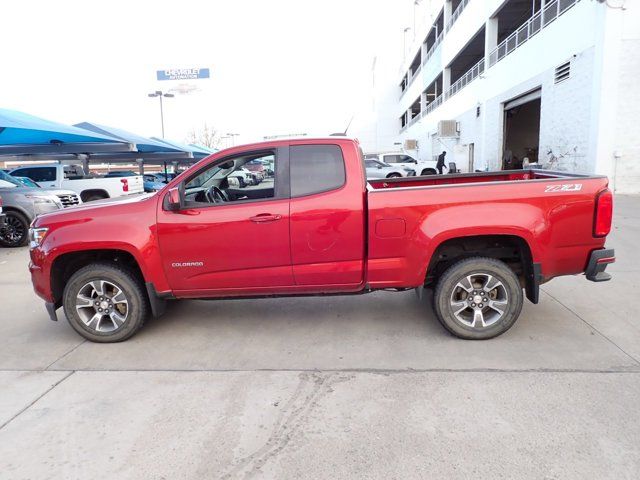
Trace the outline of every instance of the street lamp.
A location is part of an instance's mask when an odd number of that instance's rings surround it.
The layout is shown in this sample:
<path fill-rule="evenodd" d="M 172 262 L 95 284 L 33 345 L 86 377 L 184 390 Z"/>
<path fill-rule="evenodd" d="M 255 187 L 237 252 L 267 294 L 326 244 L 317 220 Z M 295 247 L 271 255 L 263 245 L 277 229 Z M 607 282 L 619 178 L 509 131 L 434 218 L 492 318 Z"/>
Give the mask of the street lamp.
<path fill-rule="evenodd" d="M 227 136 L 231 138 L 232 144 L 233 147 L 235 144 L 235 137 L 240 135 L 237 133 L 226 133 Z"/>
<path fill-rule="evenodd" d="M 161 91 L 157 90 L 157 91 L 148 94 L 148 97 L 154 98 L 157 97 L 159 98 L 160 105 L 161 127 L 162 133 L 162 137 L 163 139 L 165 135 L 164 126 L 163 103 L 163 97 L 172 98 L 174 97 L 174 95 L 170 93 L 164 93 Z"/>
<path fill-rule="evenodd" d="M 412 30 L 411 27 L 405 27 L 403 31 L 403 65 L 406 61 L 406 35 L 408 31 Z"/>

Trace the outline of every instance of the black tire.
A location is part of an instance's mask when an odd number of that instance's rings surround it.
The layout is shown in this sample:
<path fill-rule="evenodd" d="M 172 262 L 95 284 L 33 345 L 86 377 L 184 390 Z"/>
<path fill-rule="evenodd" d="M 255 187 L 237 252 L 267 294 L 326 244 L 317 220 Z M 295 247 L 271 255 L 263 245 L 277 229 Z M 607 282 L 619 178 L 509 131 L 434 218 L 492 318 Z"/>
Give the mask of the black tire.
<path fill-rule="evenodd" d="M 95 263 L 80 269 L 71 276 L 64 289 L 63 298 L 64 312 L 71 326 L 83 337 L 93 342 L 108 343 L 124 341 L 132 336 L 142 327 L 150 309 L 147 295 L 139 278 L 128 270 L 117 265 L 106 263 Z M 76 306 L 76 298 L 91 282 L 102 281 L 115 286 L 121 290 L 127 302 L 125 320 L 118 326 L 105 315 L 94 324 L 94 322 L 86 323 L 81 316 L 90 316 L 92 312 L 80 314 Z M 98 331 L 103 322 L 107 328 L 111 324 L 114 329 L 110 331 Z M 103 290 L 105 297 L 109 295 L 107 286 Z M 97 301 L 101 298 L 96 296 L 91 298 Z M 115 312 L 113 305 L 111 309 Z"/>
<path fill-rule="evenodd" d="M 523 303 L 523 291 L 517 276 L 504 262 L 492 258 L 474 257 L 457 262 L 446 270 L 439 279 L 434 294 L 434 310 L 439 321 L 448 331 L 459 338 L 476 340 L 489 339 L 500 335 L 513 326 L 520 314 Z M 494 289 L 484 291 L 484 286 L 489 289 L 495 285 Z M 486 284 L 482 284 L 483 277 L 487 279 Z M 483 303 L 472 303 L 478 300 Z M 468 277 L 475 283 L 469 282 Z M 466 289 L 473 286 L 471 290 Z"/>
<path fill-rule="evenodd" d="M 391 173 L 385 177 L 389 179 L 394 178 L 401 178 L 402 176 L 401 174 L 397 173 Z"/>
<path fill-rule="evenodd" d="M 421 176 L 432 175 L 436 175 L 437 173 L 438 172 L 434 169 L 432 169 L 428 168 L 430 169 L 425 169 L 421 172 Z"/>
<path fill-rule="evenodd" d="M 5 212 L 6 216 L 4 224 L 0 224 L 0 244 L 1 246 L 10 248 L 23 246 L 28 243 L 29 220 L 21 212 L 10 210 Z"/>

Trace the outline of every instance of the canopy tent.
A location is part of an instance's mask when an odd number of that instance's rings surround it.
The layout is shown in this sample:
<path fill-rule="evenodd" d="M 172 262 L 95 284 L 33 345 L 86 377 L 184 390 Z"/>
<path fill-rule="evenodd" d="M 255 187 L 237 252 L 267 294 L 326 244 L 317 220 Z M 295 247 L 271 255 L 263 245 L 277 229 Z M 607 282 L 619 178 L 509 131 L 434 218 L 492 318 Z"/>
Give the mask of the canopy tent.
<path fill-rule="evenodd" d="M 47 154 L 69 154 L 93 152 L 133 152 L 135 148 L 131 142 L 100 132 L 88 131 L 84 129 L 57 123 L 21 112 L 5 109 L 0 109 L 0 155 Z"/>
<path fill-rule="evenodd" d="M 135 144 L 138 152 L 179 152 L 183 153 L 189 151 L 184 149 L 174 147 L 167 143 L 151 138 L 141 136 L 116 127 L 110 127 L 88 122 L 83 122 L 73 125 L 76 127 L 100 134 L 120 139 L 120 141 L 124 141 Z"/>
<path fill-rule="evenodd" d="M 191 144 L 188 145 L 177 142 L 170 140 L 165 139 L 161 139 L 157 137 L 151 137 L 152 140 L 163 143 L 174 148 L 177 148 L 184 151 L 188 151 L 192 153 L 194 159 L 201 159 L 212 154 L 218 150 L 212 150 L 202 146 Z"/>

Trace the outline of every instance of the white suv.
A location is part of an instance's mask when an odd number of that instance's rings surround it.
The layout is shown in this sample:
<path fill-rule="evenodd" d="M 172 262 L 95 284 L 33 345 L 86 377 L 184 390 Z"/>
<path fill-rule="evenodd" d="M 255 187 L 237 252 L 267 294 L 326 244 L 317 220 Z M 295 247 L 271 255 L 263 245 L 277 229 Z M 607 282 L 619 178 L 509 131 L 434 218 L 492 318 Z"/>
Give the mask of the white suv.
<path fill-rule="evenodd" d="M 396 167 L 409 168 L 415 170 L 417 175 L 433 175 L 437 174 L 436 161 L 421 161 L 417 160 L 403 152 L 387 152 L 383 153 L 376 153 L 366 154 L 364 158 L 375 159 Z"/>

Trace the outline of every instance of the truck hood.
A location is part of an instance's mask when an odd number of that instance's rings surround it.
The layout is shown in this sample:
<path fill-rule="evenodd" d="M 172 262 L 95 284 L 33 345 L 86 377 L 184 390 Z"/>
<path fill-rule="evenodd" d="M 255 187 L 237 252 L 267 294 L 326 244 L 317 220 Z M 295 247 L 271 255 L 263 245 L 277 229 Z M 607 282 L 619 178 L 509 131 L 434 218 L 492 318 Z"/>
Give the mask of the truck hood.
<path fill-rule="evenodd" d="M 75 192 L 68 190 L 49 188 L 19 187 L 11 187 L 7 188 L 0 188 L 0 194 L 15 194 L 48 195 L 59 195 L 72 194 L 77 195 Z"/>
<path fill-rule="evenodd" d="M 94 201 L 82 204 L 69 209 L 62 209 L 54 212 L 48 213 L 38 216 L 36 221 L 36 225 L 45 225 L 48 223 L 56 223 L 68 220 L 74 220 L 80 217 L 93 217 L 105 213 L 112 208 L 120 206 L 124 204 L 136 203 L 150 199 L 156 193 L 147 193 L 143 194 L 136 194 L 120 197 Z"/>

